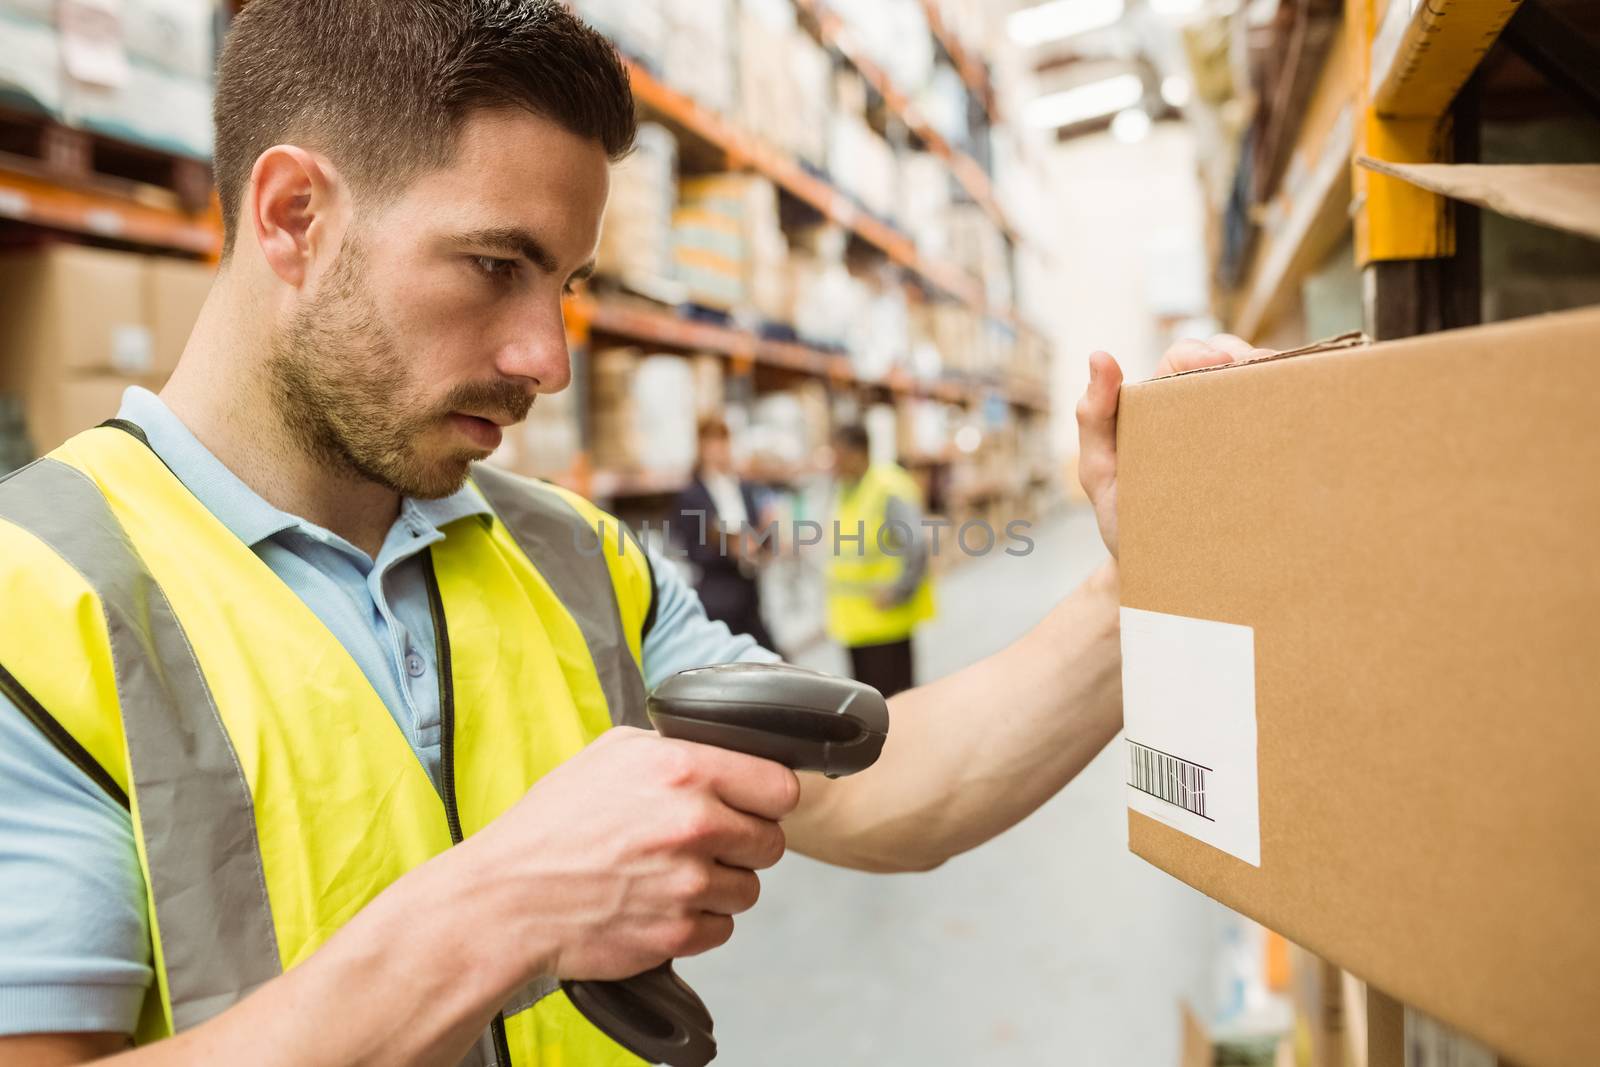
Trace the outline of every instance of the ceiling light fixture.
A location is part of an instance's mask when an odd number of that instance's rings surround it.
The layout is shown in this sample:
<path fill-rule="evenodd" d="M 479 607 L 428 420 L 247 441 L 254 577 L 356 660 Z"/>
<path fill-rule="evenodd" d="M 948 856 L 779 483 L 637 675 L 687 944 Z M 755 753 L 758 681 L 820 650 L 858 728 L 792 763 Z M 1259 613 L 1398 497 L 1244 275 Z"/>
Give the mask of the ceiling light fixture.
<path fill-rule="evenodd" d="M 1123 144 L 1135 144 L 1144 140 L 1151 130 L 1151 120 L 1147 112 L 1138 107 L 1131 107 L 1117 113 L 1111 124 L 1111 132 L 1114 138 Z"/>
<path fill-rule="evenodd" d="M 1055 129 L 1111 115 L 1139 103 L 1143 95 L 1143 83 L 1139 75 L 1129 73 L 1039 97 L 1028 103 L 1024 111 L 1025 122 L 1034 128 Z"/>
<path fill-rule="evenodd" d="M 1025 47 L 1042 45 L 1113 25 L 1121 19 L 1125 10 L 1125 0 L 1051 0 L 1015 12 L 1008 17 L 1007 26 L 1008 34 L 1014 42 Z"/>

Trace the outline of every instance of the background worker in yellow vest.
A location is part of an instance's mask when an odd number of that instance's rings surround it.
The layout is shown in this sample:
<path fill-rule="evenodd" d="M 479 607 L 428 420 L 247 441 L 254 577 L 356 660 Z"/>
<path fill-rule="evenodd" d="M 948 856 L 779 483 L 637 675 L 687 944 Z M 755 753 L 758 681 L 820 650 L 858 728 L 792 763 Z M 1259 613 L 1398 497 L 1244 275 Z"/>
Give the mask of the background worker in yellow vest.
<path fill-rule="evenodd" d="M 124 1067 L 636 1064 L 567 1005 L 558 980 L 621 978 L 723 944 L 785 848 L 862 871 L 926 871 L 1014 826 L 1071 780 L 1121 727 L 1116 569 L 1109 562 L 1011 648 L 891 702 L 894 730 L 872 771 L 835 782 L 636 728 L 643 687 L 684 666 L 773 656 L 711 622 L 668 574 L 585 500 L 478 465 L 537 399 L 569 384 L 561 293 L 592 264 L 613 161 L 633 140 L 635 106 L 618 56 L 555 0 L 252 0 L 233 24 L 216 80 L 216 174 L 226 231 L 222 268 L 176 371 L 160 395 L 130 389 L 118 419 L 0 481 L 0 1064 L 39 1067 L 115 1058 Z M 1116 369 L 1103 355 L 1081 410 L 1086 485 L 1114 555 Z M 1179 350 L 1163 369 L 1185 369 L 1232 358 L 1233 340 Z"/>
<path fill-rule="evenodd" d="M 895 463 L 871 461 L 869 432 L 860 424 L 844 424 L 833 433 L 834 473 L 836 485 L 827 570 L 827 625 L 829 636 L 849 650 L 853 675 L 890 697 L 914 686 L 913 632 L 917 625 L 935 615 L 920 489 L 911 475 Z"/>

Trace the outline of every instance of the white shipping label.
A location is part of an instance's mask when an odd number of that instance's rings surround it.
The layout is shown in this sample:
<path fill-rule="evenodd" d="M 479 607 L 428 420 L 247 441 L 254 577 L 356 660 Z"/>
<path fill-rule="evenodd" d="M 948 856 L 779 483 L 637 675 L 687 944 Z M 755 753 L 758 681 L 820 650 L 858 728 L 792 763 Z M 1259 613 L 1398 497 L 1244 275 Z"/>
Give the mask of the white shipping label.
<path fill-rule="evenodd" d="M 1253 865 L 1260 867 L 1259 806 L 1253 628 L 1123 607 L 1121 613 L 1128 806 Z"/>

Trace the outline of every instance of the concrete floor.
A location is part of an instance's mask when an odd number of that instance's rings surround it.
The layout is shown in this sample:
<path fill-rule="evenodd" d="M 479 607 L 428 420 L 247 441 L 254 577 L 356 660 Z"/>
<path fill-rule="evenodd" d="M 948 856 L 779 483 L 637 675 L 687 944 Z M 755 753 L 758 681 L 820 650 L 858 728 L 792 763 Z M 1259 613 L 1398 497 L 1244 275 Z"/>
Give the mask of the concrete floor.
<path fill-rule="evenodd" d="M 1179 1063 L 1179 999 L 1209 1008 L 1225 909 L 1127 853 L 1119 741 L 1048 805 L 1009 833 L 927 875 L 875 876 L 840 870 L 792 855 L 765 876 L 762 902 L 740 922 L 730 945 L 677 966 L 716 1014 L 720 1064 L 728 1067 L 1057 1065 L 1064 1067 L 1167 1067 Z M 918 657 L 924 681 L 967 665 L 1020 636 L 1104 557 L 1090 514 L 1081 510 L 1060 513 L 1034 530 L 1037 550 L 1027 558 L 996 556 L 967 562 L 940 583 L 940 618 L 918 634 Z M 799 658 L 807 666 L 842 671 L 843 655 L 826 647 Z"/>

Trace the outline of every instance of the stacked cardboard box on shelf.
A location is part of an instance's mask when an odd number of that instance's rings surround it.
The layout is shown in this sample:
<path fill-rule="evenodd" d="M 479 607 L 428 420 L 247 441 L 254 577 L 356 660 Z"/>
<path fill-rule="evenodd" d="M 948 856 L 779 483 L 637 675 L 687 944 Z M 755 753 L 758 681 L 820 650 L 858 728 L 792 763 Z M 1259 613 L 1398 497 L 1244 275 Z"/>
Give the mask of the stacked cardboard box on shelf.
<path fill-rule="evenodd" d="M 619 280 L 638 291 L 653 295 L 670 285 L 674 273 L 673 254 L 673 216 L 677 194 L 677 141 L 670 131 L 656 123 L 642 123 L 638 129 L 635 151 L 612 167 L 611 186 L 596 262 L 597 274 Z"/>
<path fill-rule="evenodd" d="M 725 115 L 733 114 L 737 96 L 738 78 L 735 55 L 737 25 L 733 0 L 694 0 L 690 3 L 671 3 L 666 6 L 666 21 L 660 65 L 663 79 L 675 89 L 688 95 L 710 110 Z"/>
<path fill-rule="evenodd" d="M 873 3 L 857 3 L 832 0 L 828 5 L 842 20 L 853 43 L 903 92 L 914 93 L 927 82 L 933 71 L 935 60 L 934 44 L 920 0 L 877 0 Z"/>
<path fill-rule="evenodd" d="M 944 367 L 950 370 L 969 373 L 977 370 L 981 332 L 979 318 L 968 307 L 950 302 L 931 302 L 923 305 L 913 321 L 920 325 L 939 352 Z"/>
<path fill-rule="evenodd" d="M 680 185 L 678 206 L 674 213 L 674 274 L 693 302 L 728 312 L 746 306 L 760 318 L 784 323 L 792 317 L 792 298 L 785 284 L 788 244 L 779 223 L 777 193 L 771 182 L 762 176 L 742 173 L 727 173 L 685 179 Z"/>
<path fill-rule="evenodd" d="M 950 406 L 941 402 L 921 397 L 902 397 L 897 400 L 897 449 L 902 461 L 912 459 L 941 459 L 950 441 L 952 420 Z"/>
<path fill-rule="evenodd" d="M 93 17 L 106 23 L 93 36 L 93 47 L 75 46 L 72 39 L 63 40 L 59 113 L 69 122 L 116 137 L 199 159 L 209 158 L 212 148 L 211 106 L 216 44 L 214 31 L 216 12 L 213 0 L 130 0 L 125 4 L 94 9 Z"/>
<path fill-rule="evenodd" d="M 818 452 L 827 445 L 831 422 L 829 399 L 826 386 L 819 381 L 808 381 L 790 388 L 761 394 L 750 406 L 750 413 L 739 451 L 752 462 L 777 468 L 800 468 L 813 462 Z"/>
<path fill-rule="evenodd" d="M 696 381 L 690 361 L 681 356 L 661 354 L 644 355 L 637 348 L 613 348 L 595 353 L 592 362 L 590 413 L 593 428 L 592 457 L 596 467 L 686 476 L 694 464 L 696 449 Z"/>
<path fill-rule="evenodd" d="M 965 151 L 971 152 L 973 136 L 968 121 L 969 90 L 959 73 L 946 63 L 940 62 L 915 97 L 918 110 L 928 124 L 948 142 Z"/>
<path fill-rule="evenodd" d="M 909 307 L 905 291 L 890 274 L 860 279 L 868 296 L 861 313 L 853 317 L 846 335 L 846 344 L 855 373 L 864 380 L 881 380 L 893 369 L 906 366 L 910 354 Z"/>
<path fill-rule="evenodd" d="M 797 24 L 793 0 L 746 0 L 738 15 L 739 117 L 744 128 L 817 168 L 826 162 L 826 134 L 830 100 L 832 60 L 817 42 Z"/>
<path fill-rule="evenodd" d="M 942 160 L 928 152 L 912 151 L 901 155 L 899 171 L 901 186 L 900 222 L 908 234 L 915 240 L 919 253 L 932 259 L 946 261 L 951 260 L 951 236 L 948 223 L 951 206 L 951 178 L 948 165 Z"/>
<path fill-rule="evenodd" d="M 59 244 L 44 250 L 0 254 L 0 391 L 23 399 L 31 437 L 39 452 L 48 451 L 73 434 L 114 416 L 124 390 L 133 384 L 158 389 L 175 366 L 211 284 L 212 270 L 201 263 Z"/>
<path fill-rule="evenodd" d="M 842 346 L 846 343 L 851 326 L 866 304 L 868 297 L 865 286 L 852 276 L 845 262 L 847 235 L 840 227 L 826 224 L 796 233 L 790 254 L 788 274 L 793 293 L 793 324 L 804 341 L 825 346 Z"/>
<path fill-rule="evenodd" d="M 56 5 L 38 0 L 0 0 L 0 28 L 7 45 L 0 53 L 0 100 L 36 107 L 66 121 L 138 143 L 202 158 L 211 154 L 211 74 L 215 51 L 212 4 L 207 0 L 130 0 L 125 6 L 94 11 L 102 29 L 91 48 L 63 42 Z"/>
<path fill-rule="evenodd" d="M 558 393 L 539 395 L 525 423 L 507 431 L 500 449 L 491 457 L 491 461 L 524 476 L 556 480 L 567 479 L 574 472 L 582 448 L 580 415 L 576 390 L 570 387 Z"/>
<path fill-rule="evenodd" d="M 637 425 L 634 410 L 634 376 L 641 354 L 637 348 L 620 347 L 597 350 L 590 359 L 590 378 L 589 411 L 591 422 L 590 453 L 595 467 L 631 469 L 638 450 L 636 439 Z"/>
<path fill-rule="evenodd" d="M 993 221 L 983 209 L 972 203 L 949 207 L 946 217 L 950 246 L 949 253 L 951 260 L 984 283 L 988 301 L 1001 307 L 1011 304 L 1013 296 L 1005 242 Z"/>
<path fill-rule="evenodd" d="M 794 21 L 792 4 L 785 2 L 781 4 L 740 5 L 737 30 L 739 82 L 738 118 L 743 128 L 772 144 L 787 147 L 784 126 L 789 101 L 788 94 L 790 87 L 783 59 L 785 49 L 799 29 Z M 773 19 L 765 13 L 774 9 L 788 15 L 787 19 Z"/>
<path fill-rule="evenodd" d="M 892 220 L 898 215 L 898 185 L 896 156 L 889 144 L 857 113 L 840 111 L 829 120 L 828 169 L 834 182 L 842 189 L 856 198 L 866 210 L 881 218 Z"/>
<path fill-rule="evenodd" d="M 656 70 L 660 69 L 669 27 L 667 6 L 664 0 L 572 0 L 572 6 L 576 13 L 597 30 L 612 40 L 619 50 Z"/>

